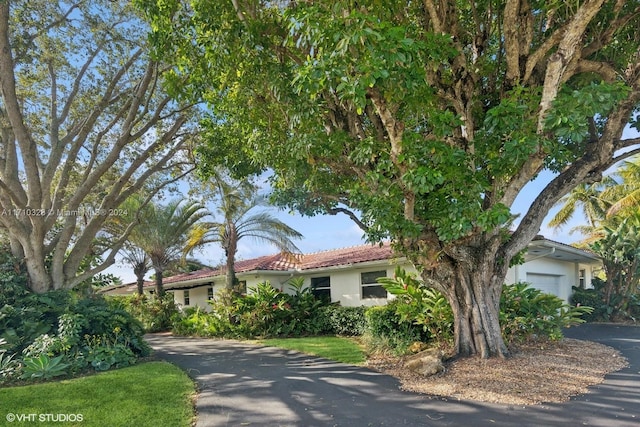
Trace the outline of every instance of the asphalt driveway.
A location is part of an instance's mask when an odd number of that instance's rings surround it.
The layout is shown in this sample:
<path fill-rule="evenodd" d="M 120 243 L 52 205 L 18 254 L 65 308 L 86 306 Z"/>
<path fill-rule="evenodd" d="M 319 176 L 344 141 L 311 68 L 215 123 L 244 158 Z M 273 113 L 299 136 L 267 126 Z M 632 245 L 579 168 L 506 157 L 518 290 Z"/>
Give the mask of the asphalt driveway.
<path fill-rule="evenodd" d="M 197 426 L 354 426 L 601 426 L 640 426 L 640 327 L 590 324 L 568 329 L 567 337 L 596 341 L 619 349 L 629 361 L 629 367 L 607 376 L 603 383 L 590 389 L 589 393 L 562 404 L 546 404 L 527 407 L 452 400 L 403 392 L 394 378 L 363 368 L 346 365 L 290 351 L 246 344 L 235 341 L 182 338 L 159 334 L 146 336 L 157 356 L 184 368 L 199 383 L 200 391 L 196 405 L 198 416 Z"/>

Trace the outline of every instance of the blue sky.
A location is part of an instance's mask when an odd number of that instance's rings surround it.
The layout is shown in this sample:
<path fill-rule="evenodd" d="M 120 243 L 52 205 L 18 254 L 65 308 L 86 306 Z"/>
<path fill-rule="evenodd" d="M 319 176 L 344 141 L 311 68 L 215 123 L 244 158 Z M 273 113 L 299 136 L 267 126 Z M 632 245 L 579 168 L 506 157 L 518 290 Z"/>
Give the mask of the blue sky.
<path fill-rule="evenodd" d="M 304 217 L 284 211 L 279 211 L 274 208 L 272 212 L 282 221 L 303 234 L 305 238 L 295 243 L 303 253 L 307 253 L 365 244 L 362 231 L 346 215 L 328 216 Z M 571 243 L 581 240 L 582 236 L 578 233 L 570 234 L 571 229 L 587 222 L 582 213 L 579 209 L 570 222 L 561 229 L 552 229 L 546 226 L 550 219 L 558 211 L 559 206 L 550 211 L 541 228 L 540 233 L 549 239 L 565 243 Z M 553 177 L 552 173 L 545 171 L 534 181 L 527 184 L 514 203 L 512 213 L 524 213 L 535 198 Z M 275 247 L 243 238 L 239 243 L 237 260 L 249 259 L 278 252 Z M 207 265 L 218 265 L 224 262 L 224 253 L 218 246 L 210 245 L 194 255 Z M 109 268 L 107 272 L 117 275 L 126 283 L 135 281 L 135 277 L 131 271 L 130 267 L 118 263 Z M 624 138 L 639 137 L 639 133 L 628 129 L 624 134 Z"/>

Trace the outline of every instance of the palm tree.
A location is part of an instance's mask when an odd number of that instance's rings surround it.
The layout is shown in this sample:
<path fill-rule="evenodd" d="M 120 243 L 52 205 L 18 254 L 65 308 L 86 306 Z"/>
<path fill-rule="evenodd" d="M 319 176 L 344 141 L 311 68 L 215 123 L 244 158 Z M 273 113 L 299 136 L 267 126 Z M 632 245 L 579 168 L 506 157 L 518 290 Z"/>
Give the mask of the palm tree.
<path fill-rule="evenodd" d="M 158 296 L 164 295 L 163 282 L 163 272 L 174 262 L 180 259 L 184 249 L 188 242 L 191 230 L 194 226 L 207 212 L 201 204 L 192 201 L 174 200 L 165 205 L 149 203 L 145 209 L 144 216 L 136 234 L 134 243 L 142 249 L 149 258 L 155 273 L 156 292 Z"/>
<path fill-rule="evenodd" d="M 106 228 L 108 232 L 116 236 L 120 235 L 133 222 L 138 222 L 130 233 L 122 252 L 125 260 L 132 266 L 137 278 L 138 291 L 141 295 L 145 275 L 152 266 L 155 272 L 156 294 L 161 297 L 164 293 L 163 284 L 163 273 L 172 263 L 181 259 L 181 255 L 189 239 L 190 232 L 196 222 L 208 213 L 200 203 L 191 201 L 175 200 L 163 205 L 151 202 L 145 203 L 142 197 L 135 196 L 130 198 L 121 206 L 123 214 L 110 221 Z"/>
<path fill-rule="evenodd" d="M 599 224 L 606 219 L 607 212 L 611 205 L 611 203 L 608 198 L 604 197 L 604 190 L 614 186 L 618 183 L 611 177 L 606 177 L 600 182 L 589 184 L 581 184 L 576 187 L 566 196 L 559 200 L 558 204 L 562 204 L 561 208 L 555 216 L 549 222 L 549 226 L 557 228 L 567 224 L 580 205 L 589 224 L 587 227 L 576 227 L 572 232 L 578 230 L 588 234 L 597 228 Z"/>
<path fill-rule="evenodd" d="M 144 250 L 128 242 L 123 247 L 121 252 L 123 256 L 124 261 L 128 263 L 132 268 L 136 278 L 137 291 L 138 295 L 143 295 L 144 289 L 144 278 L 151 266 L 150 260 Z"/>
<path fill-rule="evenodd" d="M 151 267 L 151 262 L 145 251 L 134 243 L 142 239 L 139 236 L 145 232 L 140 229 L 144 228 L 141 224 L 137 224 L 130 232 L 120 251 L 124 261 L 131 266 L 136 277 L 137 291 L 138 295 L 143 295 L 144 277 Z M 144 225 L 145 210 L 147 205 L 141 196 L 136 194 L 128 198 L 119 208 L 119 215 L 111 216 L 105 224 L 104 228 L 106 232 L 116 239 L 127 231 L 131 224 L 135 222 L 142 222 Z"/>
<path fill-rule="evenodd" d="M 604 196 L 615 201 L 608 210 L 607 215 L 614 216 L 627 209 L 631 209 L 632 213 L 637 210 L 640 205 L 640 157 L 636 156 L 632 160 L 624 162 L 617 172 L 617 175 L 621 178 L 622 182 L 608 189 L 604 192 Z"/>
<path fill-rule="evenodd" d="M 226 288 L 233 289 L 236 283 L 235 272 L 235 258 L 239 241 L 244 238 L 251 238 L 256 240 L 273 244 L 282 251 L 289 252 L 300 252 L 292 240 L 302 238 L 302 234 L 295 230 L 265 211 L 250 213 L 256 208 L 267 205 L 264 196 L 256 195 L 255 187 L 247 183 L 229 183 L 217 180 L 214 187 L 219 199 L 219 206 L 217 210 L 221 218 L 221 221 L 205 222 L 198 223 L 192 230 L 184 253 L 190 253 L 196 248 L 209 243 L 219 243 L 224 250 L 226 259 Z"/>

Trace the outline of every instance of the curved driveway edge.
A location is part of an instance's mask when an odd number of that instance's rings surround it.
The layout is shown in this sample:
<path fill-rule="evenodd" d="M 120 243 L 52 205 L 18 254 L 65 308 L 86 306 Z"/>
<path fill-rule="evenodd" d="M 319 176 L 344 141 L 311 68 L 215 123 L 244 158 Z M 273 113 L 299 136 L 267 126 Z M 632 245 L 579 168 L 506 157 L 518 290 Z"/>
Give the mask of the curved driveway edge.
<path fill-rule="evenodd" d="M 590 388 L 590 392 L 562 404 L 546 404 L 526 407 L 444 399 L 401 391 L 394 378 L 363 368 L 346 365 L 291 351 L 242 343 L 237 341 L 174 337 L 170 335 L 152 334 L 146 336 L 156 355 L 181 367 L 198 383 L 200 390 L 196 405 L 198 427 L 219 426 L 455 426 L 603 426 L 629 427 L 640 425 L 640 327 L 588 324 L 566 330 L 567 337 L 600 342 L 620 350 L 629 361 L 629 367 L 607 376 L 604 383 Z"/>

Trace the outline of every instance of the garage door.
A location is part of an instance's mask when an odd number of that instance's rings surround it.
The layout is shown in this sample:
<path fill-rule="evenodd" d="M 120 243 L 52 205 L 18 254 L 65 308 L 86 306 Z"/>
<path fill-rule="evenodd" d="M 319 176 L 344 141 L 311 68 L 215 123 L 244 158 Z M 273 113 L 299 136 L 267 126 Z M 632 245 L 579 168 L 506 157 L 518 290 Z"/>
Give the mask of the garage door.
<path fill-rule="evenodd" d="M 534 288 L 538 289 L 545 293 L 549 293 L 560 297 L 560 278 L 563 276 L 557 275 L 553 275 L 534 273 L 527 273 L 527 282 L 531 284 Z"/>

